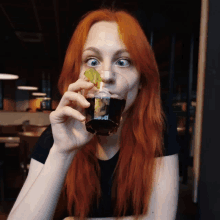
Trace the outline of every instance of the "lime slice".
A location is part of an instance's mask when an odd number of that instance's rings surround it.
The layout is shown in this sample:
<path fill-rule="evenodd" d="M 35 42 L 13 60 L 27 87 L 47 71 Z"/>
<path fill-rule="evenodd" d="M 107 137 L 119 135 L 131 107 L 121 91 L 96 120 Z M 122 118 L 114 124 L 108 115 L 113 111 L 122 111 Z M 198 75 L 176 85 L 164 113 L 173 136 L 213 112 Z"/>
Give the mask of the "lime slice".
<path fill-rule="evenodd" d="M 93 68 L 89 68 L 91 69 L 86 70 L 84 74 L 89 80 L 90 82 L 94 83 L 97 88 L 100 89 L 100 84 L 102 81 L 102 80 L 99 73 Z"/>

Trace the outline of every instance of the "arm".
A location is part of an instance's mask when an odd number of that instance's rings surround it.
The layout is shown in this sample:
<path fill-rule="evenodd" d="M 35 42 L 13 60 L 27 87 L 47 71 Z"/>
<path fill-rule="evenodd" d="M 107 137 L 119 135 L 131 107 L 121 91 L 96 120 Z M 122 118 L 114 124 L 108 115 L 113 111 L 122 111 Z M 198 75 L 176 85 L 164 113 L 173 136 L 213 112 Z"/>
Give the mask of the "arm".
<path fill-rule="evenodd" d="M 10 215 L 9 214 L 8 220 L 16 220 L 20 219 L 27 220 L 31 219 L 32 220 L 47 220 L 52 219 L 54 214 L 61 191 L 68 171 L 74 157 L 76 153 L 76 151 L 68 155 L 64 156 L 54 151 L 52 146 L 49 154 L 44 166 L 36 180 L 32 185 L 26 195 L 20 203 Z"/>
<path fill-rule="evenodd" d="M 158 178 L 155 185 L 153 189 L 152 195 L 150 203 L 149 214 L 147 217 L 143 216 L 143 220 L 175 220 L 176 218 L 178 204 L 179 186 L 179 168 L 178 154 L 177 154 L 166 156 L 161 158 L 164 162 L 164 166 L 158 174 Z M 157 158 L 158 161 L 160 158 Z"/>

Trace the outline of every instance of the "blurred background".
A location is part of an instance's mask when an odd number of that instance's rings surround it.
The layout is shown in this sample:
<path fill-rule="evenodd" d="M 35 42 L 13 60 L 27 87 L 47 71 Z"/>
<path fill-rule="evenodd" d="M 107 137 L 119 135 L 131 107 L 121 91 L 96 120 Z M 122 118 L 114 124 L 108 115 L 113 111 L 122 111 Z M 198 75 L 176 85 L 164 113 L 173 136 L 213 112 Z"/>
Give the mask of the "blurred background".
<path fill-rule="evenodd" d="M 152 1 L 146 5 L 145 1 L 121 0 L 114 1 L 104 0 L 76 0 L 72 1 L 68 0 L 1 0 L 0 9 L 0 23 L 1 27 L 0 40 L 0 72 L 18 75 L 20 77 L 16 80 L 8 80 L 3 82 L 3 105 L 2 110 L 11 111 L 23 111 L 29 107 L 35 110 L 40 107 L 41 100 L 37 100 L 35 96 L 32 95 L 33 91 L 20 90 L 16 87 L 25 85 L 38 87 L 37 92 L 46 92 L 46 97 L 51 98 L 47 107 L 49 109 L 55 109 L 61 97 L 57 89 L 57 83 L 64 59 L 65 53 L 72 35 L 82 15 L 91 10 L 97 9 L 101 6 L 109 6 L 113 5 L 119 8 L 126 9 L 137 17 L 141 24 L 150 42 L 151 34 L 153 34 L 153 48 L 160 71 L 163 97 L 165 98 L 169 91 L 169 80 L 172 34 L 176 33 L 174 53 L 175 69 L 173 90 L 174 96 L 174 100 L 182 101 L 186 100 L 187 88 L 187 76 L 189 71 L 190 43 L 191 35 L 194 34 L 194 49 L 192 91 L 192 101 L 195 101 L 196 97 L 198 50 L 199 35 L 200 15 L 201 4 L 199 0 L 194 0 L 192 5 L 190 0 L 160 0 Z"/>
<path fill-rule="evenodd" d="M 111 1 L 106 0 L 0 0 L 0 73 L 16 74 L 17 79 L 0 79 L 0 125 L 17 124 L 23 124 L 26 120 L 30 124 L 45 126 L 49 124 L 48 115 L 51 111 L 56 109 L 61 97 L 58 90 L 57 85 L 67 48 L 71 37 L 82 15 L 91 10 L 106 6 L 114 6 L 131 12 L 139 21 L 154 51 L 159 68 L 161 83 L 161 94 L 163 102 L 171 104 L 177 117 L 177 127 L 179 139 L 181 145 L 180 160 L 180 191 L 178 209 L 179 219 L 195 219 L 197 205 L 193 198 L 192 176 L 193 156 L 193 137 L 195 118 L 198 65 L 198 57 L 200 30 L 201 0 L 191 0 L 156 0 L 152 1 L 124 0 Z M 24 181 L 15 169 L 16 165 L 10 165 L 4 183 L 5 197 L 0 210 L 0 219 L 6 218 L 21 188 Z M 8 147 L 8 158 L 16 158 L 16 147 Z M 23 86 L 36 87 L 31 89 Z M 26 113 L 21 116 L 21 112 Z"/>

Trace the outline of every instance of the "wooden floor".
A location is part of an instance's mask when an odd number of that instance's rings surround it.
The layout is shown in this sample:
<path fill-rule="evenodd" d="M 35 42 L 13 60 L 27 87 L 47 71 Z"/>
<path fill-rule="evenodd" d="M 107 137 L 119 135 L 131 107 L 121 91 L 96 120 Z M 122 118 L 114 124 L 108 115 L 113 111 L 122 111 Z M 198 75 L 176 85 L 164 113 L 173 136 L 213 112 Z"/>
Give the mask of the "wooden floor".
<path fill-rule="evenodd" d="M 176 220 L 195 220 L 195 217 L 197 209 L 197 205 L 192 202 L 193 182 L 193 176 L 192 167 L 189 167 L 188 171 L 189 175 L 189 180 L 187 185 L 184 185 L 180 183 L 179 199 L 178 206 L 178 211 Z M 6 174 L 6 180 L 5 187 L 6 185 L 5 196 L 7 198 L 16 198 L 18 195 L 22 187 L 23 183 L 22 177 L 21 173 L 19 173 L 18 165 L 15 159 L 12 159 L 10 165 L 8 163 L 7 166 L 8 168 Z M 6 220 L 9 213 L 15 201 L 14 200 L 10 201 L 0 202 L 0 220 Z"/>

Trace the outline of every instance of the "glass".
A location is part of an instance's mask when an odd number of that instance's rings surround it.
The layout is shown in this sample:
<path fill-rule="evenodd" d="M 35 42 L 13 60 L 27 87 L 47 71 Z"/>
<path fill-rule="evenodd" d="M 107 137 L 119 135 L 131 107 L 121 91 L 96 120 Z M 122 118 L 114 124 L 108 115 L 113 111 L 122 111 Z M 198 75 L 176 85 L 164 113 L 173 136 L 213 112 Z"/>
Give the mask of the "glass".
<path fill-rule="evenodd" d="M 120 74 L 116 74 L 115 79 L 115 84 L 105 84 L 104 82 L 100 82 L 100 84 L 96 87 L 95 85 L 92 89 L 88 90 L 82 89 L 81 93 L 86 99 L 90 103 L 89 107 L 85 109 L 86 116 L 86 120 L 85 122 L 87 131 L 96 135 L 109 136 L 117 132 L 119 126 L 121 121 L 121 116 L 125 108 L 127 96 L 129 89 L 129 85 L 126 78 Z M 107 72 L 108 75 L 108 71 Z"/>

